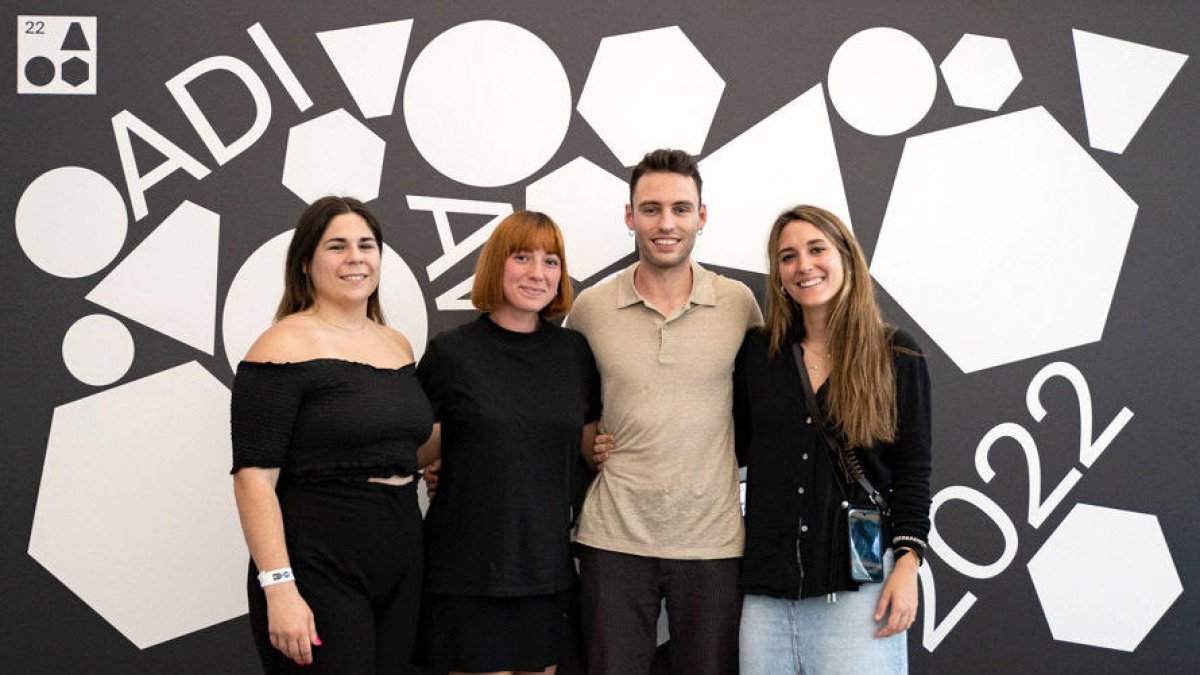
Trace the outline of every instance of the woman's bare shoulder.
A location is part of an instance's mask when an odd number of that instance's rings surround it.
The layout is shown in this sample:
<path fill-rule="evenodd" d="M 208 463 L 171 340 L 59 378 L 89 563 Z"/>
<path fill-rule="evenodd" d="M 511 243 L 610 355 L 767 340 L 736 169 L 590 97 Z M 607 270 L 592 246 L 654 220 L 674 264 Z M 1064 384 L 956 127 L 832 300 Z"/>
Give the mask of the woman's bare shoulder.
<path fill-rule="evenodd" d="M 248 351 L 244 360 L 254 362 L 288 363 L 314 359 L 315 338 L 312 318 L 302 314 L 293 314 L 277 321 L 258 338 Z"/>

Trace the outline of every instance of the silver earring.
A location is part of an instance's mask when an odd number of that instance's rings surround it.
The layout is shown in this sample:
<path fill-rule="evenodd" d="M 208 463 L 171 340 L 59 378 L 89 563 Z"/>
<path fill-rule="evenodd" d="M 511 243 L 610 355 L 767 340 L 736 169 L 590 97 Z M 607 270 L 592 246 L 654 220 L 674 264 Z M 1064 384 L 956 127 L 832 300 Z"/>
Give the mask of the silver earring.
<path fill-rule="evenodd" d="M 627 232 L 630 237 L 634 237 L 635 236 L 635 232 L 631 229 L 628 229 Z"/>
<path fill-rule="evenodd" d="M 702 228 L 697 231 L 697 236 L 702 236 L 704 231 L 704 229 Z"/>

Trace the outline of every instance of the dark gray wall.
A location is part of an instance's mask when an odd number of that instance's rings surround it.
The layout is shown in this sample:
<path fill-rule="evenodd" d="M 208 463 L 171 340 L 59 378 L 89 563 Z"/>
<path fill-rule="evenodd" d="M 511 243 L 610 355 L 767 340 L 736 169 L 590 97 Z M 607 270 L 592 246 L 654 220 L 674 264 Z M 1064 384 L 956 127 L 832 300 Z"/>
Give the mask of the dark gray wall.
<path fill-rule="evenodd" d="M 221 214 L 215 352 L 207 354 L 134 321 L 124 320 L 137 348 L 131 368 L 113 387 L 195 360 L 226 385 L 232 379 L 220 337 L 220 310 L 235 274 L 254 249 L 292 224 L 303 203 L 279 182 L 289 128 L 339 107 L 362 118 L 314 35 L 323 30 L 414 18 L 406 64 L 440 33 L 467 20 L 496 19 L 519 25 L 543 39 L 561 60 L 577 104 L 601 37 L 678 25 L 727 83 L 701 154 L 717 149 L 826 78 L 831 56 L 847 38 L 865 28 L 888 25 L 916 37 L 938 64 L 965 32 L 1008 38 L 1024 79 L 997 113 L 954 106 L 943 78 L 928 116 L 906 133 L 881 138 L 858 132 L 828 107 L 851 217 L 869 257 L 875 247 L 906 138 L 1041 105 L 1086 149 L 1088 136 L 1071 32 L 1075 28 L 1194 56 L 1199 48 L 1200 6 L 1186 2 L 902 3 L 872 2 L 360 3 L 281 2 L 196 4 L 131 1 L 82 9 L 74 2 L 10 3 L 0 15 L 0 52 L 15 60 L 17 14 L 98 16 L 98 94 L 94 96 L 16 95 L 16 68 L 0 69 L 4 116 L 0 197 L 4 413 L 0 433 L 0 593 L 4 607 L 0 639 L 0 669 L 9 672 L 257 672 L 245 618 L 234 618 L 141 650 L 28 554 L 54 408 L 104 390 L 81 383 L 63 366 L 62 337 L 78 318 L 105 311 L 83 297 L 185 199 Z M 1200 657 L 1195 638 L 1200 604 L 1192 590 L 1200 560 L 1197 488 L 1196 318 L 1200 302 L 1192 277 L 1200 250 L 1194 213 L 1200 212 L 1195 114 L 1200 100 L 1195 62 L 1189 58 L 1124 153 L 1088 152 L 1139 206 L 1101 340 L 965 374 L 883 288 L 880 295 L 886 318 L 913 332 L 927 349 L 935 388 L 935 491 L 958 484 L 984 492 L 1016 524 L 1016 559 L 988 580 L 965 577 L 933 552 L 938 622 L 967 590 L 978 600 L 932 652 L 921 620 L 909 634 L 913 672 L 1186 672 Z M 1026 565 L 1077 502 L 1155 517 L 1183 589 L 1132 652 L 1054 640 Z M 121 252 L 102 271 L 74 280 L 40 270 L 23 251 L 13 227 L 17 202 L 34 179 L 57 166 L 82 166 L 101 173 L 127 196 L 110 118 L 127 109 L 213 170 L 200 182 L 179 171 L 147 192 L 149 215 L 130 224 Z M 370 205 L 386 225 L 386 237 L 415 273 L 425 297 L 430 335 L 469 319 L 469 313 L 437 311 L 433 299 L 469 274 L 469 261 L 431 282 L 423 268 L 441 254 L 429 213 L 407 208 L 406 194 L 525 204 L 525 186 L 580 156 L 623 179 L 627 171 L 577 111 L 559 151 L 538 172 L 514 184 L 492 189 L 462 185 L 440 174 L 418 155 L 404 123 L 402 81 L 395 114 L 365 121 L 387 144 L 380 194 Z M 269 128 L 249 150 L 218 168 L 163 84 L 200 59 L 224 53 L 246 61 L 265 81 L 275 107 Z M 988 430 L 1007 420 L 1026 426 L 1038 441 L 1045 496 L 1073 466 L 1083 478 L 1039 529 L 1026 524 L 1027 469 L 1011 440 L 991 452 L 996 478 L 985 484 L 975 470 L 975 448 Z M 1045 365 L 1057 361 L 1072 363 L 1089 383 L 1096 435 L 1126 406 L 1135 415 L 1090 468 L 1079 467 L 1077 399 L 1061 381 L 1045 387 L 1046 421 L 1031 422 L 1024 401 L 1027 384 Z M 970 506 L 951 501 L 938 515 L 939 531 L 958 553 L 980 564 L 998 559 L 1003 545 L 995 525 Z M 215 77 L 195 87 L 197 99 L 220 131 L 244 130 L 253 109 L 234 79 Z M 245 32 L 260 21 L 314 100 L 311 110 L 298 111 Z M 1127 550 L 1127 538 L 1072 551 L 1081 574 Z M 1098 590 L 1164 583 L 1136 563 Z M 930 265 L 947 252 L 945 242 L 927 241 L 912 265 Z M 1030 217 L 1037 204 L 996 203 L 1014 222 Z M 460 238 L 485 221 L 480 216 L 451 217 Z M 721 270 L 750 284 L 761 296 L 762 276 L 743 270 Z M 612 214 L 612 237 L 622 237 L 618 210 Z"/>

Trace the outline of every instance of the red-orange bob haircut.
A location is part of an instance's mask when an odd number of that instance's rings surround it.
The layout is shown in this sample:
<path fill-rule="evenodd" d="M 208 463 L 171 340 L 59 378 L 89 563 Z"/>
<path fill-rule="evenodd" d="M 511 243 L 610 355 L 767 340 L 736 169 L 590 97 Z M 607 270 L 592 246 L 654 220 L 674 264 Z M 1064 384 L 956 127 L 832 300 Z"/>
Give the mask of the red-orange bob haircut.
<path fill-rule="evenodd" d="M 504 301 L 503 280 L 506 260 L 513 252 L 542 250 L 559 256 L 561 274 L 555 298 L 539 313 L 543 316 L 560 316 L 568 313 L 573 301 L 573 290 L 568 272 L 564 243 L 560 229 L 549 216 L 541 212 L 518 210 L 506 217 L 492 233 L 484 246 L 477 263 L 471 295 L 472 304 L 481 311 L 490 312 L 501 306 Z"/>

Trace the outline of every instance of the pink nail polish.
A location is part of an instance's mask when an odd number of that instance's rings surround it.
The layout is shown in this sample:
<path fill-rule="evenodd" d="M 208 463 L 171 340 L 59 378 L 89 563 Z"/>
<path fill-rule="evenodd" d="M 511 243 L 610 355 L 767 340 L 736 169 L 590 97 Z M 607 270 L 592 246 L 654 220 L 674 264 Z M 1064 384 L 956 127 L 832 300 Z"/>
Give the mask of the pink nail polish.
<path fill-rule="evenodd" d="M 320 646 L 322 645 L 322 642 L 319 637 L 314 637 L 313 644 Z"/>

